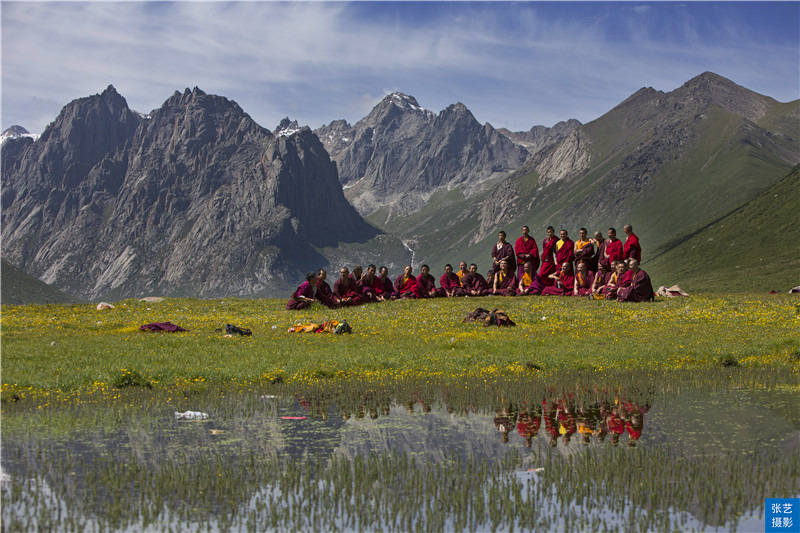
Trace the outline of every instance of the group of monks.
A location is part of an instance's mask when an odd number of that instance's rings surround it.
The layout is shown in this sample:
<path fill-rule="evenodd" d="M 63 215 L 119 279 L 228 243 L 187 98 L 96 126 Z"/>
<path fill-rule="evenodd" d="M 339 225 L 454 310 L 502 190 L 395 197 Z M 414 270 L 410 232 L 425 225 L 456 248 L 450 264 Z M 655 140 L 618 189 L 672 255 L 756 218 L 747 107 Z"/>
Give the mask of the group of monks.
<path fill-rule="evenodd" d="M 386 267 L 368 266 L 365 273 L 359 265 L 351 272 L 344 266 L 332 289 L 326 280 L 327 274 L 324 269 L 310 273 L 289 299 L 286 309 L 304 309 L 316 301 L 333 308 L 404 298 L 416 298 L 501 295 L 508 296 L 541 295 L 574 296 L 625 301 L 646 301 L 655 298 L 649 275 L 639 268 L 641 260 L 641 245 L 631 225 L 625 225 L 626 241 L 618 240 L 614 227 L 607 229 L 607 239 L 598 231 L 589 239 L 586 228 L 581 228 L 577 242 L 570 239 L 567 230 L 561 229 L 557 239 L 553 226 L 546 228 L 547 236 L 541 241 L 541 252 L 534 238 L 530 236 L 528 226 L 523 226 L 521 235 L 513 246 L 507 242 L 505 231 L 498 232 L 498 241 L 491 250 L 492 266 L 485 277 L 478 273 L 476 264 L 468 265 L 462 261 L 457 272 L 447 263 L 437 285 L 427 265 L 422 265 L 416 277 L 410 265 L 392 283 Z"/>

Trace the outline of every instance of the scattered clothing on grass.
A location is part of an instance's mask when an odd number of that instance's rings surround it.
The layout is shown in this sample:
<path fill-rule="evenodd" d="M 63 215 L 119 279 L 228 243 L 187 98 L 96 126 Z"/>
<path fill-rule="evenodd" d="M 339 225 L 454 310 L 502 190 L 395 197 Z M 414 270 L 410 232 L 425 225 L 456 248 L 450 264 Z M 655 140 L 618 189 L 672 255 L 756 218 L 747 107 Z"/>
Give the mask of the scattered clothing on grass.
<path fill-rule="evenodd" d="M 170 322 L 160 322 L 158 323 L 151 323 L 140 326 L 140 331 L 158 332 L 162 331 L 169 332 L 185 332 L 190 331 Z"/>
<path fill-rule="evenodd" d="M 296 324 L 289 328 L 287 332 L 296 333 L 333 333 L 338 334 L 347 333 L 351 333 L 352 329 L 346 320 L 340 323 L 334 319 L 320 324 L 314 323 Z"/>

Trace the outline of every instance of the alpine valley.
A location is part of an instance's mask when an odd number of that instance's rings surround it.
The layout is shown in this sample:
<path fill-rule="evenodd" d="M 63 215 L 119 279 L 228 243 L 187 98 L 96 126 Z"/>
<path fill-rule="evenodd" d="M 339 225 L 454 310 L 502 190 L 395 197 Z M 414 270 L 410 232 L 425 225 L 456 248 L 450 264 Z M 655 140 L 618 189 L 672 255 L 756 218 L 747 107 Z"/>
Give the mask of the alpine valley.
<path fill-rule="evenodd" d="M 133 111 L 111 85 L 100 94 L 69 102 L 38 138 L 15 126 L 4 133 L 2 144 L 2 211 L 3 301 L 7 299 L 5 262 L 78 299 L 119 298 L 149 294 L 203 296 L 261 296 L 283 294 L 309 270 L 367 263 L 386 264 L 395 275 L 405 262 L 429 263 L 436 274 L 445 262 L 476 261 L 484 271 L 497 230 L 504 229 L 514 238 L 525 223 L 539 242 L 547 225 L 568 228 L 573 236 L 581 225 L 593 230 L 631 223 L 644 244 L 643 265 L 658 286 L 678 283 L 688 290 L 774 288 L 781 291 L 797 284 L 800 255 L 784 253 L 778 266 L 769 250 L 783 250 L 800 240 L 796 214 L 800 208 L 800 100 L 781 103 L 707 71 L 668 93 L 645 87 L 587 125 L 571 120 L 518 133 L 478 122 L 466 106 L 458 102 L 437 113 L 423 108 L 412 95 L 391 93 L 354 125 L 338 119 L 313 131 L 286 118 L 273 132 L 255 123 L 235 102 L 194 89 L 176 93 L 147 115 Z"/>

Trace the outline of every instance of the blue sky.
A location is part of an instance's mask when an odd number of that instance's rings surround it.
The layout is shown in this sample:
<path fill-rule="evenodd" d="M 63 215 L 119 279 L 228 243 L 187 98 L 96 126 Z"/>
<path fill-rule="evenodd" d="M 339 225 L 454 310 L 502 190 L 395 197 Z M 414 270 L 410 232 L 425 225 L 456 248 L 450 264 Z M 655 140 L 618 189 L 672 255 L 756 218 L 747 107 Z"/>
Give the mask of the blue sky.
<path fill-rule="evenodd" d="M 366 114 L 384 95 L 396 90 L 414 95 L 422 106 L 437 112 L 455 101 L 466 103 L 478 120 L 517 131 L 574 117 L 588 123 L 644 85 L 669 92 L 703 71 L 713 71 L 753 90 L 784 101 L 800 98 L 800 3 L 642 3 L 463 3 L 342 3 L 206 2 L 150 3 L 1 2 L 2 25 L 2 129 L 17 123 L 38 134 L 71 99 L 98 93 L 112 83 L 134 109 L 145 112 L 160 106 L 174 91 L 194 86 L 236 100 L 257 122 L 271 130 L 284 115 L 314 127 L 342 117 L 353 123 Z"/>

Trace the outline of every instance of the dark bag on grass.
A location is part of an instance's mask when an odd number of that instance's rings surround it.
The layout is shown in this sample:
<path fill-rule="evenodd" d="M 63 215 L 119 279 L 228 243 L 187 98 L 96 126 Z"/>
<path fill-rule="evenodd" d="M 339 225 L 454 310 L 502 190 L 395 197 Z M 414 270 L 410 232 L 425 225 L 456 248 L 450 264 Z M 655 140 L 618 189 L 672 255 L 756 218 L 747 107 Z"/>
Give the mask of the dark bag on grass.
<path fill-rule="evenodd" d="M 489 326 L 493 325 L 503 327 L 509 327 L 517 325 L 510 319 L 505 311 L 498 309 L 494 309 L 485 320 L 484 323 L 485 326 Z"/>
<path fill-rule="evenodd" d="M 478 307 L 473 311 L 466 317 L 464 318 L 462 322 L 465 323 L 479 321 L 483 321 L 491 314 L 488 310 Z"/>
<path fill-rule="evenodd" d="M 249 329 L 245 328 L 241 328 L 237 326 L 229 324 L 226 324 L 225 329 L 227 334 L 238 334 L 242 336 L 251 336 L 253 332 Z"/>

